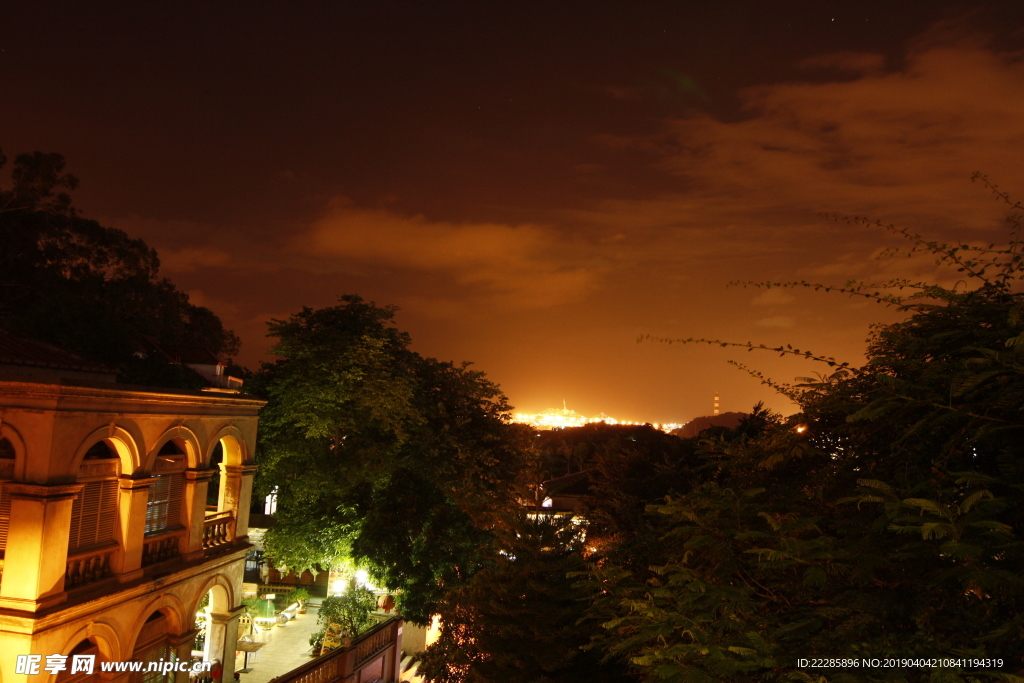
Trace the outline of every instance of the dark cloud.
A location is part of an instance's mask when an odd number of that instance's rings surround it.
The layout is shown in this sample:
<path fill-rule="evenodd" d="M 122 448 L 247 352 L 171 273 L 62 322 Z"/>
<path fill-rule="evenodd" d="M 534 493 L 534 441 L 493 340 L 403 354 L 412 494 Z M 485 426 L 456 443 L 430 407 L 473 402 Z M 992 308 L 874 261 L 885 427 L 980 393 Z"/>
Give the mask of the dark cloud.
<path fill-rule="evenodd" d="M 1 87 L 11 95 L 0 113 L 7 152 L 39 148 L 64 152 L 82 181 L 82 210 L 157 246 L 166 274 L 243 335 L 243 361 L 254 365 L 266 350 L 265 322 L 350 292 L 402 308 L 398 321 L 424 354 L 477 361 L 525 412 L 558 405 L 630 419 L 677 421 L 708 411 L 717 390 L 727 410 L 746 410 L 758 399 L 784 410 L 789 404 L 724 362 L 738 355 L 728 349 L 635 344 L 638 335 L 719 337 L 742 342 L 789 343 L 857 362 L 869 322 L 895 316 L 861 300 L 791 290 L 727 287 L 729 281 L 948 279 L 929 260 L 879 259 L 881 247 L 898 243 L 876 227 L 822 218 L 820 212 L 874 217 L 943 239 L 998 242 L 1005 207 L 968 179 L 976 169 L 1023 195 L 1024 81 L 1018 2 L 966 16 L 948 12 L 951 3 L 873 3 L 780 8 L 748 3 L 744 12 L 675 2 L 670 9 L 624 5 L 583 15 L 552 4 L 551 15 L 492 15 L 483 3 L 477 14 L 454 17 L 441 8 L 408 15 L 323 5 L 308 14 L 265 7 L 251 14 L 213 8 L 198 26 L 187 11 L 169 13 L 170 30 L 144 35 L 129 28 L 150 10 L 137 5 L 112 28 L 82 10 L 46 14 L 42 32 L 0 27 L 5 47 Z M 802 362 L 746 354 L 739 358 L 781 381 L 814 373 Z M 89 68 L 71 69 L 80 54 Z"/>

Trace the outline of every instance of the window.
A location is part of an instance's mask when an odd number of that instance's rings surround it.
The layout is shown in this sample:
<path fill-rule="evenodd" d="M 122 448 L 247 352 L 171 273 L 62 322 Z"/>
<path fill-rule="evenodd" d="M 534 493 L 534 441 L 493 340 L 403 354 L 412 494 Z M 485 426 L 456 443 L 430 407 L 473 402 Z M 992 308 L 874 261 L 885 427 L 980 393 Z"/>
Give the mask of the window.
<path fill-rule="evenodd" d="M 4 557 L 5 550 L 8 536 L 11 510 L 11 498 L 4 485 L 0 482 L 0 558 Z"/>
<path fill-rule="evenodd" d="M 158 666 L 156 671 L 148 671 L 149 663 L 164 661 L 177 662 L 175 650 L 171 647 L 167 636 L 168 626 L 166 618 L 162 612 L 158 611 L 152 614 L 143 625 L 138 637 L 138 641 L 131 660 L 143 663 L 142 671 L 133 672 L 128 679 L 130 683 L 172 683 L 175 679 L 175 673 L 168 671 L 161 672 Z"/>
<path fill-rule="evenodd" d="M 56 679 L 60 683 L 84 683 L 97 677 L 96 675 L 100 670 L 100 664 L 107 661 L 100 652 L 98 647 L 92 638 L 81 641 L 70 653 L 67 660 L 65 670 L 58 673 Z M 71 669 L 72 657 L 76 655 L 91 655 L 95 657 L 94 674 L 90 674 L 82 672 L 73 675 L 70 673 Z"/>
<path fill-rule="evenodd" d="M 181 472 L 164 473 L 158 476 L 155 483 L 150 490 L 147 504 L 145 530 L 146 535 L 153 534 L 180 527 L 180 515 L 183 486 L 183 476 Z"/>
<path fill-rule="evenodd" d="M 114 480 L 88 482 L 72 504 L 71 527 L 69 538 L 69 552 L 115 542 L 115 530 L 117 519 L 118 481 Z"/>
<path fill-rule="evenodd" d="M 4 556 L 8 536 L 9 528 L 11 505 L 11 499 L 2 482 L 0 482 L 0 559 Z M 0 439 L 0 464 L 9 463 L 9 467 L 13 467 L 13 462 L 16 456 L 14 448 L 8 439 Z M 0 478 L 5 478 L 9 476 L 13 476 L 13 469 L 4 474 L 0 474 Z"/>
<path fill-rule="evenodd" d="M 184 485 L 184 470 L 186 466 L 186 454 L 179 439 L 171 439 L 161 447 L 153 464 L 152 473 L 157 479 L 149 490 L 144 531 L 148 535 L 157 534 L 181 527 L 181 509 Z"/>
<path fill-rule="evenodd" d="M 118 517 L 118 498 L 119 488 L 117 478 L 119 459 L 107 443 L 100 441 L 88 450 L 79 469 L 78 483 L 85 485 L 73 502 L 68 547 L 70 553 L 115 542 Z"/>

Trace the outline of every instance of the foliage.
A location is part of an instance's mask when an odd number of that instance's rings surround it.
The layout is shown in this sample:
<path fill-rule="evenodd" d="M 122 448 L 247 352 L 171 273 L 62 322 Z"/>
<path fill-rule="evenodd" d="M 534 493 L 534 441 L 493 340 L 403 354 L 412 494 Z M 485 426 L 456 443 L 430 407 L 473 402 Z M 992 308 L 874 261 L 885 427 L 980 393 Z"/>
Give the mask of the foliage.
<path fill-rule="evenodd" d="M 688 461 L 694 444 L 647 426 L 593 424 L 582 427 L 547 431 L 532 436 L 521 479 L 530 483 L 519 490 L 522 499 L 536 501 L 529 515 L 520 507 L 509 509 L 495 531 L 496 543 L 479 551 L 480 568 L 474 575 L 447 591 L 437 609 L 443 627 L 439 641 L 426 652 L 417 671 L 429 680 L 451 683 L 474 681 L 633 681 L 617 662 L 600 662 L 600 653 L 582 648 L 600 629 L 595 622 L 580 623 L 589 607 L 585 596 L 577 591 L 575 575 L 587 569 L 587 557 L 598 551 L 645 568 L 660 542 L 644 510 L 647 502 L 687 484 Z M 555 515 L 539 505 L 541 495 L 575 501 L 581 516 Z"/>
<path fill-rule="evenodd" d="M 372 615 L 377 605 L 377 600 L 373 592 L 367 588 L 358 584 L 354 578 L 348 582 L 345 592 L 340 596 L 328 597 L 323 600 L 319 609 L 318 618 L 318 624 L 326 628 L 333 624 L 338 624 L 341 628 L 343 634 L 350 637 L 356 637 L 376 623 Z"/>
<path fill-rule="evenodd" d="M 484 560 L 484 566 L 465 583 L 448 592 L 439 610 L 443 628 L 440 638 L 422 655 L 418 672 L 428 680 L 443 683 L 468 683 L 498 681 L 512 683 L 587 682 L 624 680 L 616 667 L 602 666 L 595 655 L 582 650 L 595 628 L 578 626 L 586 607 L 573 588 L 571 575 L 586 568 L 583 556 L 584 532 L 570 517 L 540 516 L 531 519 L 519 511 L 501 536 L 500 550 L 490 552 Z"/>
<path fill-rule="evenodd" d="M 253 597 L 242 597 L 242 606 L 247 614 L 252 617 L 260 616 L 262 604 L 264 601 L 259 598 Z"/>
<path fill-rule="evenodd" d="M 190 304 L 188 296 L 158 274 L 159 262 L 156 252 L 139 239 L 80 216 L 71 204 L 70 192 L 78 185 L 77 179 L 64 171 L 65 161 L 60 154 L 20 154 L 14 159 L 10 189 L 0 189 L 0 326 L 46 341 L 104 362 L 121 370 L 123 382 L 180 386 L 195 385 L 195 376 L 134 357 L 138 337 L 145 334 L 164 344 L 206 347 L 215 354 L 229 356 L 238 353 L 239 341 L 209 309 Z M 7 159 L 0 152 L 0 168 Z"/>
<path fill-rule="evenodd" d="M 684 440 L 648 425 L 610 425 L 599 423 L 581 427 L 542 432 L 535 441 L 543 463 L 551 495 L 558 496 L 566 475 L 577 475 L 569 478 L 571 489 L 587 520 L 587 545 L 600 549 L 604 555 L 645 569 L 657 555 L 660 542 L 657 528 L 646 514 L 646 504 L 689 487 L 695 442 Z"/>
<path fill-rule="evenodd" d="M 475 571 L 478 549 L 493 542 L 494 511 L 514 504 L 514 482 L 521 453 L 515 441 L 522 432 L 507 425 L 508 403 L 495 385 L 468 367 L 422 357 L 409 349 L 409 336 L 390 325 L 395 309 L 378 307 L 355 296 L 343 296 L 338 306 L 316 310 L 306 308 L 287 320 L 271 321 L 271 334 L 279 340 L 273 351 L 282 358 L 253 377 L 248 386 L 269 401 L 261 415 L 259 486 L 265 491 L 277 487 L 278 511 L 275 525 L 265 537 L 268 556 L 298 570 L 317 564 L 328 566 L 351 557 L 370 566 L 390 590 L 399 591 L 400 606 L 406 618 L 427 622 L 445 586 L 455 585 Z"/>
<path fill-rule="evenodd" d="M 301 604 L 305 604 L 310 598 L 310 593 L 306 588 L 302 587 L 298 587 L 289 594 L 289 597 L 293 600 L 298 602 Z"/>
<path fill-rule="evenodd" d="M 592 644 L 610 659 L 626 659 L 645 680 L 679 681 L 815 680 L 819 672 L 798 668 L 796 658 L 929 657 L 964 656 L 1004 659 L 1002 670 L 850 668 L 820 672 L 833 681 L 1014 680 L 1024 672 L 1024 578 L 1024 541 L 1024 302 L 1019 213 L 1013 216 L 1008 247 L 937 243 L 893 227 L 916 250 L 930 253 L 975 286 L 948 288 L 896 279 L 879 288 L 854 282 L 841 289 L 899 307 L 909 315 L 904 322 L 876 328 L 865 365 L 856 369 L 820 356 L 832 373 L 791 387 L 803 411 L 790 420 L 768 419 L 760 433 L 703 441 L 688 489 L 649 508 L 660 529 L 661 557 L 647 570 L 619 560 L 595 564 L 586 584 L 595 600 L 589 616 L 605 630 Z M 773 351 L 805 354 L 786 346 Z"/>

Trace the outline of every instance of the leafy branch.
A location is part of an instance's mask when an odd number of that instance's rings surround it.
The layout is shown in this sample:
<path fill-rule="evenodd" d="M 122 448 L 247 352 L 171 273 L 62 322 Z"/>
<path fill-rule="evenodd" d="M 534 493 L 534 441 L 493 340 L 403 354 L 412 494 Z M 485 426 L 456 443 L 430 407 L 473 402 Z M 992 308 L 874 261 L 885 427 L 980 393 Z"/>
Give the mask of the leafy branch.
<path fill-rule="evenodd" d="M 834 358 L 821 355 L 808 351 L 795 348 L 791 345 L 770 346 L 763 344 L 729 342 L 717 339 L 712 339 L 691 337 L 683 339 L 659 337 L 648 334 L 638 336 L 638 344 L 647 341 L 652 341 L 670 344 L 696 344 L 703 343 L 715 346 L 744 348 L 748 351 L 760 350 L 775 352 L 781 356 L 792 355 L 824 363 L 831 367 L 848 367 L 850 363 L 838 361 Z"/>
<path fill-rule="evenodd" d="M 788 384 L 779 383 L 766 376 L 759 371 L 736 361 L 728 360 L 727 362 L 750 375 L 761 382 L 760 383 L 768 386 L 777 392 L 788 398 L 798 404 L 801 393 L 798 389 Z"/>

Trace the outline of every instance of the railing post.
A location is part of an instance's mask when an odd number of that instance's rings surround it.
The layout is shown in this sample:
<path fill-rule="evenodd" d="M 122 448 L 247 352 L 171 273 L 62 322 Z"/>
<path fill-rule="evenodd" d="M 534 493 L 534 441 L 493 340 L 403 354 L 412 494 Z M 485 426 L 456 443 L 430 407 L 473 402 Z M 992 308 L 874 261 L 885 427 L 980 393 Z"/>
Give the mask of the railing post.
<path fill-rule="evenodd" d="M 352 638 L 343 638 L 343 653 L 340 658 L 340 668 L 341 680 L 346 683 L 353 679 L 355 661 L 354 660 L 356 648 L 352 647 Z"/>
<path fill-rule="evenodd" d="M 389 658 L 390 662 L 390 671 L 385 671 L 386 680 L 398 681 L 401 675 L 402 648 L 401 647 L 404 621 L 398 619 L 393 626 L 393 636 L 391 640 L 394 649 Z"/>

